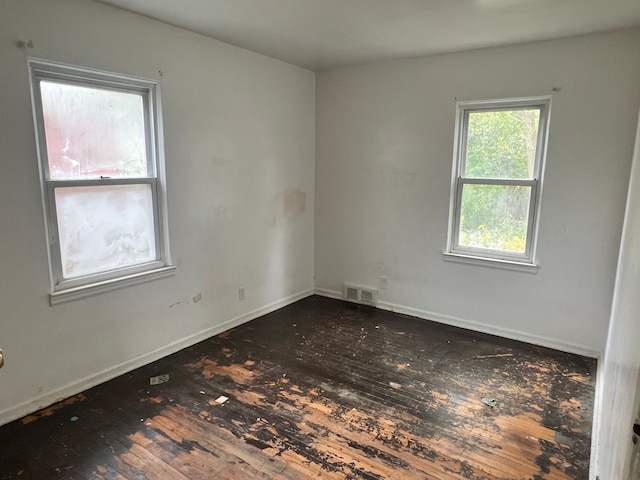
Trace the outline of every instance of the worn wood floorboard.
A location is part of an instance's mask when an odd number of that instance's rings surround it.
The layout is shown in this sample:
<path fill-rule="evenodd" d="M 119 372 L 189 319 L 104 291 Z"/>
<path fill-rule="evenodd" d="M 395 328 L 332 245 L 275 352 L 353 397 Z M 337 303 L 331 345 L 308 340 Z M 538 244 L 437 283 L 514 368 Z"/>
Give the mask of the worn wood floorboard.
<path fill-rule="evenodd" d="M 356 479 L 549 480 L 588 479 L 596 360 L 319 297 L 311 297 L 165 358 L 0 428 L 0 479 L 89 479 L 93 480 L 190 479 Z M 169 382 L 150 387 L 150 376 L 169 374 Z M 497 400 L 494 408 L 483 403 L 483 397 Z M 229 398 L 223 404 L 216 401 L 221 394 Z"/>

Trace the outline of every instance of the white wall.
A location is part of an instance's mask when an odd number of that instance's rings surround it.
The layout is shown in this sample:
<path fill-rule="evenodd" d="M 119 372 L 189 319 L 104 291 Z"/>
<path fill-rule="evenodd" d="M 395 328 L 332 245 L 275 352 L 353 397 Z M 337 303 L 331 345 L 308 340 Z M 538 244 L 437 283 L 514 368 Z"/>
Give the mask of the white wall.
<path fill-rule="evenodd" d="M 245 320 L 313 290 L 315 91 L 315 73 L 95 2 L 83 0 L 1 0 L 0 5 L 0 247 L 3 256 L 0 274 L 0 347 L 4 349 L 7 364 L 0 372 L 0 424 L 63 396 L 173 351 L 183 344 L 225 329 L 224 322 Z M 43 215 L 28 83 L 27 55 L 56 61 L 162 80 L 171 245 L 178 273 L 173 277 L 53 307 L 48 304 L 49 283 Z M 32 39 L 35 48 L 22 51 L 14 44 Z M 246 287 L 246 301 L 238 301 L 238 287 Z M 192 301 L 201 292 L 201 302 Z"/>
<path fill-rule="evenodd" d="M 322 72 L 317 79 L 316 198 L 316 289 L 331 296 L 347 281 L 377 287 L 381 274 L 389 278 L 389 289 L 379 291 L 382 308 L 393 308 L 430 318 L 596 356 L 605 345 L 640 94 L 640 30 L 634 30 L 345 68 Z M 551 94 L 553 86 L 561 90 L 553 94 L 545 184 L 542 198 L 538 250 L 539 270 L 537 275 L 447 262 L 441 256 L 446 243 L 456 101 L 502 98 Z"/>
<path fill-rule="evenodd" d="M 596 428 L 598 472 L 602 480 L 628 478 L 624 473 L 629 464 L 633 423 L 638 409 L 637 393 L 640 368 L 640 271 L 640 122 L 639 122 L 622 240 L 619 258 L 610 328 L 603 363 L 602 379 L 598 385 L 602 406 L 600 410 L 599 429 Z"/>

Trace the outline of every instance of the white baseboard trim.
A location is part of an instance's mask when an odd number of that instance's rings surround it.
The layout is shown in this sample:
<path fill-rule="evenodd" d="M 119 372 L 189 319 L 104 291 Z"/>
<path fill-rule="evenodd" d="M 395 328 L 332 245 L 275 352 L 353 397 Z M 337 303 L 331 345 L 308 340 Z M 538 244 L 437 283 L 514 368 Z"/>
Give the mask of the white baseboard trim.
<path fill-rule="evenodd" d="M 314 289 L 308 289 L 238 316 L 154 350 L 131 359 L 92 375 L 71 383 L 19 404 L 0 411 L 0 426 L 46 407 L 71 396 L 75 395 L 88 389 L 176 352 L 230 329 L 267 314 L 314 294 Z"/>
<path fill-rule="evenodd" d="M 343 299 L 343 292 L 339 291 L 335 291 L 326 289 L 322 289 L 316 288 L 315 290 L 315 294 L 320 296 L 337 299 Z"/>
<path fill-rule="evenodd" d="M 491 325 L 476 321 L 463 319 L 452 316 L 382 301 L 378 301 L 376 308 L 408 315 L 444 324 L 502 337 L 527 343 L 594 358 L 600 358 L 601 352 L 585 346 L 512 329 Z M 315 294 L 331 298 L 342 299 L 343 292 L 316 288 Z"/>

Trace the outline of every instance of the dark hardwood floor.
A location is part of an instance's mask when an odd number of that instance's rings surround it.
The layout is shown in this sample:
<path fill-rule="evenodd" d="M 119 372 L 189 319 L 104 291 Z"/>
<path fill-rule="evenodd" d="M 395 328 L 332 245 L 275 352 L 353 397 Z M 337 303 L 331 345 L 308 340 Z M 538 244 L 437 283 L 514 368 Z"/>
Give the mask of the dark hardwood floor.
<path fill-rule="evenodd" d="M 586 358 L 329 299 L 310 297 L 0 428 L 0 479 L 310 479 L 588 479 L 596 361 Z M 150 387 L 149 377 L 169 373 L 169 382 Z"/>

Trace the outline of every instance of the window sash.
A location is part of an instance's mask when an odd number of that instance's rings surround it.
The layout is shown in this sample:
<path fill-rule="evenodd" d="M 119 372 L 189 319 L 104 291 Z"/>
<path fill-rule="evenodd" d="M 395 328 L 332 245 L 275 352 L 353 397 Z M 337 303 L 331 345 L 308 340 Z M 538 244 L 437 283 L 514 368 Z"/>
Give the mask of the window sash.
<path fill-rule="evenodd" d="M 480 256 L 504 260 L 525 261 L 531 258 L 534 232 L 533 223 L 536 217 L 538 180 L 489 179 L 471 179 L 458 177 L 456 185 L 456 194 L 454 216 L 453 245 L 451 253 L 465 254 L 473 256 Z M 474 185 L 521 186 L 531 188 L 527 225 L 526 245 L 524 253 L 511 252 L 504 250 L 499 250 L 461 245 L 459 241 L 460 235 L 461 210 L 463 190 L 464 185 Z"/>
<path fill-rule="evenodd" d="M 533 97 L 531 98 L 509 99 L 485 101 L 458 102 L 456 119 L 453 168 L 447 248 L 447 253 L 490 260 L 499 260 L 533 265 L 535 255 L 539 206 L 541 195 L 541 179 L 543 175 L 547 139 L 551 97 Z M 524 109 L 540 109 L 535 161 L 532 178 L 525 179 L 465 177 L 469 114 L 475 112 L 511 111 Z M 462 198 L 464 185 L 482 185 L 523 186 L 531 188 L 527 226 L 526 245 L 524 253 L 465 246 L 459 244 Z"/>
<path fill-rule="evenodd" d="M 458 106 L 462 111 L 462 115 L 460 115 L 460 129 L 461 133 L 458 146 L 459 158 L 454 162 L 457 166 L 457 173 L 464 178 L 477 178 L 466 176 L 466 170 L 467 148 L 469 117 L 471 113 L 525 110 L 539 109 L 540 113 L 538 124 L 538 132 L 536 146 L 536 153 L 533 174 L 531 179 L 540 178 L 542 162 L 544 153 L 543 148 L 545 144 L 547 119 L 546 110 L 549 103 L 543 103 L 539 104 L 531 103 L 516 102 L 505 106 L 501 103 L 497 103 L 498 106 L 492 106 L 477 108 L 466 107 L 463 105 Z M 481 180 L 489 180 L 486 177 Z"/>
<path fill-rule="evenodd" d="M 43 105 L 40 84 L 43 80 L 75 86 L 88 87 L 110 91 L 139 94 L 143 102 L 143 109 L 145 133 L 147 176 L 157 176 L 156 160 L 157 156 L 155 132 L 157 123 L 155 118 L 156 102 L 155 90 L 148 85 L 143 86 L 140 81 L 132 79 L 126 82 L 124 77 L 118 81 L 109 81 L 105 79 L 98 79 L 97 74 L 78 69 L 78 74 L 60 73 L 59 68 L 51 67 L 45 69 L 33 67 L 33 88 L 32 88 L 34 108 L 36 118 L 40 160 L 44 179 L 50 180 L 49 162 L 43 114 Z"/>
<path fill-rule="evenodd" d="M 48 222 L 49 242 L 51 249 L 52 263 L 51 267 L 53 280 L 53 290 L 57 291 L 90 283 L 94 283 L 136 273 L 163 266 L 162 258 L 164 250 L 164 244 L 159 221 L 158 183 L 156 178 L 119 178 L 117 179 L 105 179 L 49 180 L 45 181 L 48 209 Z M 150 185 L 152 194 L 154 229 L 154 237 L 156 257 L 154 261 L 82 276 L 71 279 L 66 279 L 63 274 L 57 210 L 55 195 L 56 188 L 132 185 L 146 185 Z"/>

